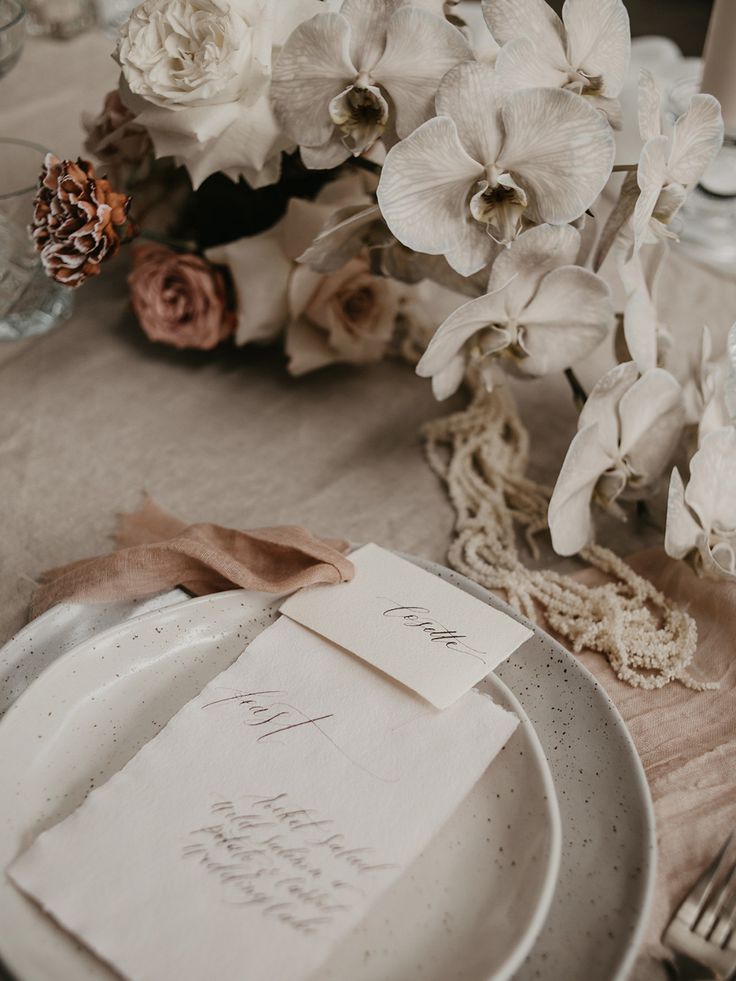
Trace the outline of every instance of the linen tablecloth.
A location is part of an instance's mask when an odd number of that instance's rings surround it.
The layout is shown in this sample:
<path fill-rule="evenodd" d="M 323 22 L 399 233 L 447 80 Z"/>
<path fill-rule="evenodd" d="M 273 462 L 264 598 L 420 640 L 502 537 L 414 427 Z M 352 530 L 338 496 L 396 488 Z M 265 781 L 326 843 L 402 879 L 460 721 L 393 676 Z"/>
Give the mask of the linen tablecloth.
<path fill-rule="evenodd" d="M 295 381 L 286 376 L 283 356 L 276 351 L 252 349 L 205 354 L 180 353 L 148 344 L 129 313 L 125 289 L 126 259 L 119 256 L 100 279 L 83 288 L 71 320 L 45 337 L 0 346 L 0 645 L 24 623 L 34 578 L 41 570 L 107 549 L 118 511 L 134 509 L 144 490 L 188 521 L 207 520 L 238 528 L 298 522 L 318 534 L 368 541 L 443 561 L 454 518 L 442 488 L 424 461 L 417 433 L 423 423 L 462 404 L 435 404 L 429 386 L 401 363 L 388 362 L 366 369 L 333 368 Z M 589 653 L 582 658 L 609 692 L 626 719 L 645 766 L 655 800 L 660 848 L 660 876 L 647 943 L 655 943 L 670 910 L 736 821 L 736 780 L 733 774 L 736 708 L 736 589 L 703 582 L 657 549 L 638 556 L 634 564 L 649 571 L 657 585 L 688 607 L 698 620 L 701 642 L 697 661 L 704 676 L 721 680 L 718 693 L 691 693 L 675 685 L 662 692 L 644 693 L 621 685 L 601 659 Z M 0 134 L 39 141 L 61 155 L 76 156 L 81 148 L 80 113 L 96 111 L 117 77 L 109 39 L 93 33 L 63 44 L 31 39 L 18 67 L 0 83 Z M 684 254 L 671 255 L 661 285 L 663 316 L 678 347 L 708 323 L 720 351 L 736 314 L 736 280 L 727 273 L 696 266 Z M 552 483 L 576 423 L 569 392 L 561 379 L 547 379 L 516 386 L 522 414 L 532 433 L 532 477 Z M 606 526 L 610 544 L 623 555 L 660 539 L 660 532 L 635 524 Z M 636 978 L 645 981 L 664 976 L 646 952 L 637 963 Z M 605 349 L 579 370 L 589 385 L 605 365 Z"/>

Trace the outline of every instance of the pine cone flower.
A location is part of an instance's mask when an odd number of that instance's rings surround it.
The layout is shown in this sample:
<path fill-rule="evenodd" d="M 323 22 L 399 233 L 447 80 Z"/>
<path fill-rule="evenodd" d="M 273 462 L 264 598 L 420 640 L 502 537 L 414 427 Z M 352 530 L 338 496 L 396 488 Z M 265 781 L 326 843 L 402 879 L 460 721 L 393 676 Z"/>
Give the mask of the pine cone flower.
<path fill-rule="evenodd" d="M 93 165 L 85 160 L 60 160 L 52 154 L 47 154 L 40 177 L 39 188 L 34 203 L 34 214 L 31 233 L 47 275 L 63 285 L 75 289 L 91 276 L 99 275 L 101 263 L 115 255 L 121 243 L 121 233 L 127 223 L 130 198 L 113 190 L 108 180 L 96 177 Z"/>

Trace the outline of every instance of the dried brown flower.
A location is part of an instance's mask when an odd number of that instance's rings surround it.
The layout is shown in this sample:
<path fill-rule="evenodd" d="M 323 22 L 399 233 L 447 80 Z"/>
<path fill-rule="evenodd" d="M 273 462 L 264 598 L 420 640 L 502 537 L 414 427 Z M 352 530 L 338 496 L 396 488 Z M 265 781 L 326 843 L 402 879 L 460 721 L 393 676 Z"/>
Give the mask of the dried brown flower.
<path fill-rule="evenodd" d="M 135 122 L 135 116 L 122 101 L 117 90 L 112 90 L 105 97 L 102 111 L 96 117 L 84 116 L 83 122 L 87 135 L 85 149 L 109 168 L 113 168 L 118 182 L 134 174 L 137 181 L 143 179 L 147 174 L 153 161 L 153 146 L 146 128 Z"/>
<path fill-rule="evenodd" d="M 101 263 L 116 254 L 120 245 L 122 230 L 127 223 L 130 198 L 113 190 L 108 180 L 96 177 L 93 165 L 85 160 L 60 160 L 52 154 L 46 155 L 34 204 L 34 214 L 31 233 L 47 274 L 63 285 L 74 288 L 82 284 L 86 279 L 99 273 Z"/>

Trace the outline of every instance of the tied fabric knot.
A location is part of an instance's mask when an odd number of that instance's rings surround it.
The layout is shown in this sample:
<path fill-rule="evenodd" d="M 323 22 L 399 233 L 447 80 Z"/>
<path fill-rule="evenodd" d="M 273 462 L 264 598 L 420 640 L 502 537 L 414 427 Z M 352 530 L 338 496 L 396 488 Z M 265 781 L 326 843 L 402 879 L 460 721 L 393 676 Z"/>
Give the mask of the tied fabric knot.
<path fill-rule="evenodd" d="M 131 514 L 122 514 L 114 552 L 85 559 L 45 572 L 31 603 L 31 618 L 36 617 L 57 603 L 134 599 L 142 598 L 179 586 L 197 596 L 239 587 L 257 592 L 287 593 L 303 587 L 322 583 L 333 584 L 349 581 L 354 575 L 353 565 L 347 557 L 348 543 L 342 540 L 318 538 L 300 526 L 279 526 L 242 531 L 208 523 L 187 524 L 162 509 L 151 498 L 146 498 L 141 508 Z"/>

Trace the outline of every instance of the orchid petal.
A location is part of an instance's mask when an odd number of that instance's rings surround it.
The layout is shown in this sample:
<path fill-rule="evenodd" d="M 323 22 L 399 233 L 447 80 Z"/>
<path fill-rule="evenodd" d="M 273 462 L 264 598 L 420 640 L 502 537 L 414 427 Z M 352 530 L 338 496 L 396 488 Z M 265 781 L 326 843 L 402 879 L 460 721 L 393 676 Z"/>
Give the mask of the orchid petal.
<path fill-rule="evenodd" d="M 601 445 L 612 460 L 617 458 L 619 451 L 619 438 L 618 405 L 623 395 L 636 381 L 639 375 L 636 365 L 632 362 L 626 362 L 611 369 L 598 380 L 589 395 L 580 413 L 578 424 L 579 430 L 596 422 L 598 429 L 598 437 Z"/>
<path fill-rule="evenodd" d="M 350 57 L 358 73 L 371 74 L 386 48 L 388 18 L 402 5 L 403 0 L 344 0 L 339 12 L 350 23 Z"/>
<path fill-rule="evenodd" d="M 557 267 L 574 264 L 580 238 L 578 232 L 569 225 L 554 226 L 541 224 L 524 232 L 499 254 L 492 267 L 488 287 L 490 293 L 508 284 L 506 291 L 506 307 L 508 315 L 516 320 L 524 308 L 529 304 L 543 277 Z"/>
<path fill-rule="evenodd" d="M 283 45 L 296 27 L 311 17 L 324 11 L 324 5 L 322 0 L 290 0 L 290 2 L 281 2 L 269 5 L 267 9 L 269 14 L 272 18 L 271 29 L 271 38 L 273 45 L 279 47 Z"/>
<path fill-rule="evenodd" d="M 455 123 L 460 141 L 472 158 L 485 165 L 493 165 L 498 156 L 503 138 L 500 122 L 499 109 L 496 98 L 496 73 L 490 65 L 469 61 L 452 68 L 443 79 L 436 94 L 436 110 L 438 115 L 450 117 Z"/>
<path fill-rule="evenodd" d="M 736 532 L 736 429 L 731 426 L 713 431 L 706 436 L 690 462 L 690 478 L 685 494 L 686 503 L 697 515 L 705 531 L 710 532 L 718 528 L 730 529 L 731 533 Z"/>
<path fill-rule="evenodd" d="M 528 88 L 563 88 L 568 79 L 568 73 L 550 54 L 548 50 L 528 37 L 520 37 L 506 43 L 500 50 L 495 63 L 497 98 L 501 103 L 515 91 Z"/>
<path fill-rule="evenodd" d="M 617 201 L 606 222 L 596 249 L 593 267 L 596 272 L 600 269 L 614 244 L 632 217 L 640 192 L 636 172 L 627 174 L 622 184 Z"/>
<path fill-rule="evenodd" d="M 681 477 L 677 468 L 673 468 L 669 486 L 664 546 L 666 553 L 673 558 L 681 559 L 698 547 L 699 538 L 703 537 L 703 532 L 689 510 L 685 502 L 684 487 Z"/>
<path fill-rule="evenodd" d="M 631 40 L 629 18 L 625 7 L 621 0 L 565 0 L 561 16 L 567 32 L 567 55 L 571 66 L 590 78 L 600 78 L 602 82 L 601 94 L 610 97 L 618 96 L 626 79 L 630 56 Z"/>
<path fill-rule="evenodd" d="M 662 135 L 662 118 L 661 95 L 653 74 L 644 68 L 640 72 L 638 91 L 638 114 L 639 130 L 641 138 L 644 143 L 654 137 Z"/>
<path fill-rule="evenodd" d="M 358 204 L 334 213 L 329 219 L 317 236 L 298 258 L 298 261 L 321 273 L 333 273 L 363 248 L 361 233 L 367 230 L 372 223 L 381 222 L 380 210 L 377 205 Z"/>
<path fill-rule="evenodd" d="M 323 13 L 300 24 L 293 32 L 282 49 L 274 65 L 271 90 L 276 116 L 285 132 L 293 141 L 303 146 L 319 147 L 328 141 L 333 131 L 333 124 L 328 111 L 329 102 L 354 81 L 357 73 L 349 55 L 350 25 L 344 16 L 334 13 Z"/>
<path fill-rule="evenodd" d="M 432 388 L 434 396 L 437 401 L 442 401 L 454 394 L 462 383 L 465 372 L 465 360 L 462 355 L 458 354 L 440 371 L 432 377 Z"/>
<path fill-rule="evenodd" d="M 620 432 L 620 455 L 626 458 L 631 469 L 647 483 L 659 476 L 668 462 L 681 435 L 684 419 L 684 400 L 681 386 L 669 372 L 659 367 L 644 373 L 622 397 L 619 404 Z"/>
<path fill-rule="evenodd" d="M 498 165 L 509 172 L 530 195 L 529 217 L 533 220 L 561 224 L 574 220 L 590 206 L 604 187 L 610 175 L 615 153 L 615 144 L 610 128 L 603 116 L 578 96 L 566 91 L 549 89 L 530 89 L 512 94 L 501 109 L 506 137 Z"/>
<path fill-rule="evenodd" d="M 338 131 L 334 131 L 331 137 L 322 145 L 313 147 L 301 146 L 299 151 L 304 166 L 308 169 L 324 170 L 333 169 L 343 163 L 351 156 L 350 152 L 345 146 Z"/>
<path fill-rule="evenodd" d="M 566 65 L 563 23 L 545 0 L 482 0 L 482 11 L 490 32 L 496 41 L 501 45 L 520 37 L 529 37 L 538 44 L 541 50 L 546 50 L 563 69 Z"/>
<path fill-rule="evenodd" d="M 636 251 L 640 247 L 667 177 L 668 139 L 662 135 L 649 140 L 643 147 L 637 171 L 637 180 L 640 191 L 634 210 L 633 227 Z"/>
<path fill-rule="evenodd" d="M 720 104 L 713 96 L 706 94 L 696 94 L 691 100 L 689 108 L 675 123 L 672 135 L 668 167 L 670 178 L 686 186 L 698 181 L 720 149 L 723 141 L 724 128 Z"/>
<path fill-rule="evenodd" d="M 431 254 L 446 254 L 452 265 L 463 275 L 472 275 L 485 264 L 474 239 L 469 235 L 470 219 L 467 207 L 467 195 L 474 182 L 483 176 L 483 167 L 469 156 L 461 145 L 454 122 L 447 117 L 437 117 L 426 122 L 407 138 L 392 148 L 387 155 L 377 191 L 378 202 L 385 220 L 395 237 L 410 249 Z M 473 231 L 482 234 L 476 225 Z M 489 241 L 488 257 L 492 254 Z"/>
<path fill-rule="evenodd" d="M 276 227 L 262 234 L 248 237 L 208 250 L 207 257 L 210 262 L 228 266 L 238 299 L 238 321 L 236 342 L 240 345 L 252 342 L 267 342 L 276 338 L 284 328 L 288 320 L 287 288 L 292 266 L 282 251 L 279 231 Z"/>
<path fill-rule="evenodd" d="M 627 295 L 627 300 L 624 312 L 624 335 L 630 355 L 641 372 L 655 368 L 657 363 L 657 315 L 655 306 L 644 276 L 640 254 L 636 254 L 628 261 L 620 265 L 621 278 Z"/>
<path fill-rule="evenodd" d="M 426 11 L 405 5 L 389 19 L 385 51 L 372 73 L 389 94 L 394 104 L 396 130 L 400 138 L 407 136 L 434 114 L 434 96 L 441 79 L 454 66 L 473 57 L 471 48 L 462 34 L 451 23 Z"/>
<path fill-rule="evenodd" d="M 601 446 L 597 424 L 593 423 L 580 430 L 571 441 L 551 498 L 548 511 L 548 520 L 554 551 L 564 556 L 576 554 L 593 540 L 593 526 L 590 506 L 596 484 L 601 476 L 613 461 Z"/>
<path fill-rule="evenodd" d="M 591 271 L 575 266 L 565 266 L 554 270 L 543 277 L 535 297 L 521 315 L 523 327 L 523 345 L 528 357 L 518 360 L 516 367 L 523 373 L 539 376 L 567 368 L 594 350 L 614 323 L 614 313 L 609 289 L 603 280 Z"/>
<path fill-rule="evenodd" d="M 457 308 L 439 327 L 432 338 L 416 369 L 417 374 L 423 377 L 430 377 L 444 370 L 458 354 L 469 339 L 479 331 L 505 322 L 504 298 L 501 290 L 469 301 Z M 496 353 L 508 345 L 510 338 L 508 333 L 502 329 L 497 329 L 492 332 L 488 345 L 484 343 L 484 352 Z"/>

